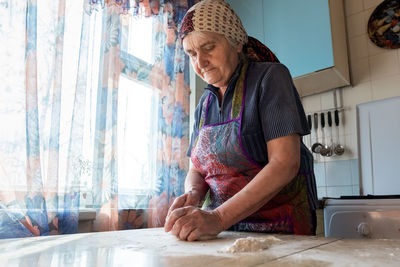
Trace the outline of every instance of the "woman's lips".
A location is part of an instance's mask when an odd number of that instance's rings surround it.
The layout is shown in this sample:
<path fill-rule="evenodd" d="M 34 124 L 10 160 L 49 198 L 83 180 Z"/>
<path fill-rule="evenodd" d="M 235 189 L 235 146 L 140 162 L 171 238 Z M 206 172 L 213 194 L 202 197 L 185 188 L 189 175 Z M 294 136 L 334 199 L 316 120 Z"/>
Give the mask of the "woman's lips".
<path fill-rule="evenodd" d="M 212 69 L 202 70 L 202 74 L 205 74 L 214 70 L 214 68 L 210 68 Z"/>

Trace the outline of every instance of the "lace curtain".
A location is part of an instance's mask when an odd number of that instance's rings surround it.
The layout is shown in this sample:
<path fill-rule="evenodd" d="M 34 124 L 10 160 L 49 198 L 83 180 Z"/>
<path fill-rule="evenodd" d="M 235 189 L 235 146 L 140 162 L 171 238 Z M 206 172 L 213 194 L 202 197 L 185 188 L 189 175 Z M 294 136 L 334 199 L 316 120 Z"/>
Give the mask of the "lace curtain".
<path fill-rule="evenodd" d="M 0 5 L 0 61 L 5 62 L 0 67 L 0 120 L 5 128 L 0 133 L 0 238 L 72 233 L 77 233 L 79 213 L 88 209 L 97 213 L 92 230 L 101 231 L 163 226 L 168 206 L 175 197 L 183 193 L 183 184 L 188 168 L 187 150 L 189 130 L 189 88 L 188 61 L 176 36 L 179 23 L 186 11 L 193 3 L 189 1 L 85 1 L 83 6 L 81 1 L 11 1 L 1 0 Z M 121 109 L 125 94 L 131 91 L 129 86 L 124 85 L 123 81 L 131 81 L 150 89 L 152 102 L 150 130 L 146 130 L 151 136 L 155 162 L 150 178 L 152 182 L 141 179 L 152 186 L 139 195 L 135 193 L 121 195 L 121 179 L 128 185 L 135 174 L 123 176 L 121 144 L 125 144 L 120 135 L 127 122 L 143 114 L 129 114 L 128 109 Z M 123 42 L 126 25 L 137 16 L 153 17 L 152 40 L 153 62 L 146 63 L 129 53 Z M 144 127 L 138 123 L 133 131 L 141 132 Z"/>

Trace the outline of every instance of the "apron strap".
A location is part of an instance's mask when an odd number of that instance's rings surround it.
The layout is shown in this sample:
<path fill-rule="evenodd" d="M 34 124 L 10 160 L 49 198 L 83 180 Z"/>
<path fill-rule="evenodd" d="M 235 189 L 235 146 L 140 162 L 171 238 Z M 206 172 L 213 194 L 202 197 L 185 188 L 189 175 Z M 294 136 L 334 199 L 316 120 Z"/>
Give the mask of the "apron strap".
<path fill-rule="evenodd" d="M 205 120 L 207 116 L 209 103 L 211 98 L 211 92 L 209 92 L 208 95 L 207 100 L 203 101 L 203 106 L 202 110 L 199 124 L 198 131 L 203 127 Z"/>
<path fill-rule="evenodd" d="M 244 85 L 246 76 L 246 72 L 248 67 L 248 61 L 245 61 L 241 70 L 241 72 L 236 84 L 233 97 L 232 103 L 232 107 L 231 111 L 230 116 L 231 119 L 235 119 L 240 117 L 241 113 L 244 95 L 243 96 L 244 90 Z"/>
<path fill-rule="evenodd" d="M 246 74 L 246 73 L 248 66 L 248 61 L 245 61 L 242 67 L 240 75 L 236 83 L 232 103 L 232 107 L 231 111 L 230 116 L 231 119 L 235 119 L 240 117 L 241 113 L 244 95 L 243 96 L 244 89 L 244 85 Z M 200 130 L 204 125 L 205 121 L 207 117 L 208 109 L 211 97 L 213 93 L 209 92 L 208 97 L 202 102 L 203 106 L 200 119 L 198 130 Z"/>

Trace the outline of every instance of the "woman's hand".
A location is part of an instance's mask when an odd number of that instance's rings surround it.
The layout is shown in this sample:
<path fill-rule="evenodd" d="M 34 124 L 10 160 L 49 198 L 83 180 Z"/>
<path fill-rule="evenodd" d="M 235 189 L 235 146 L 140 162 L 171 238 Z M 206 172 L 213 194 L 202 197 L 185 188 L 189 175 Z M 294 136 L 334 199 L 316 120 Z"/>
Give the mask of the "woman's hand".
<path fill-rule="evenodd" d="M 170 210 L 172 211 L 177 208 L 188 206 L 193 206 L 197 207 L 200 203 L 201 202 L 201 198 L 200 194 L 195 191 L 188 191 L 174 200 L 173 204 L 171 205 Z"/>
<path fill-rule="evenodd" d="M 216 237 L 220 232 L 224 230 L 219 212 L 215 210 L 213 211 L 205 211 L 193 206 L 185 206 L 187 207 L 177 208 L 170 212 L 166 220 L 164 228 L 166 232 L 170 232 L 178 238 L 182 240 L 192 241 L 199 240 L 211 239 Z"/>
<path fill-rule="evenodd" d="M 168 211 L 167 218 L 167 220 L 171 212 L 178 208 L 186 207 L 187 206 L 191 206 L 198 207 L 201 201 L 201 196 L 195 191 L 189 191 L 180 196 L 176 198 L 171 206 Z"/>
<path fill-rule="evenodd" d="M 208 189 L 209 189 L 201 173 L 193 166 L 189 171 L 187 176 L 185 180 L 185 193 L 182 195 L 176 198 L 171 206 L 168 211 L 167 220 L 171 212 L 178 208 L 187 206 L 191 206 L 198 207 L 205 196 Z"/>
<path fill-rule="evenodd" d="M 166 222 L 168 222 L 171 212 L 179 208 L 185 207 L 189 206 L 198 207 L 201 201 L 201 197 L 200 196 L 197 192 L 193 191 L 190 191 L 176 198 L 168 210 L 166 217 Z M 165 227 L 164 225 L 165 231 L 167 231 Z"/>

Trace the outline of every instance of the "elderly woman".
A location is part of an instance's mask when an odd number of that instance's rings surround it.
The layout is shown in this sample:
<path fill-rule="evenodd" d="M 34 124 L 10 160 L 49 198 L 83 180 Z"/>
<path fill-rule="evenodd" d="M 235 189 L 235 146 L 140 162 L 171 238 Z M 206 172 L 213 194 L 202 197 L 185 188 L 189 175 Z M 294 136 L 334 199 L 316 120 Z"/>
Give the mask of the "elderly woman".
<path fill-rule="evenodd" d="M 308 235 L 315 234 L 316 220 L 315 214 L 316 194 L 312 156 L 301 140 L 301 136 L 310 134 L 303 108 L 289 72 L 285 66 L 279 63 L 265 61 L 277 61 L 271 52 L 263 45 L 253 38 L 248 37 L 239 18 L 228 4 L 219 0 L 204 0 L 193 6 L 185 15 L 179 33 L 185 51 L 189 56 L 195 71 L 208 85 L 196 109 L 194 131 L 188 153 L 194 166 L 189 170 L 185 183 L 185 194 L 175 199 L 169 210 L 164 228 L 182 240 L 191 241 L 216 237 L 222 230 L 247 231 Z M 208 191 L 209 195 L 201 209 L 200 207 Z"/>

